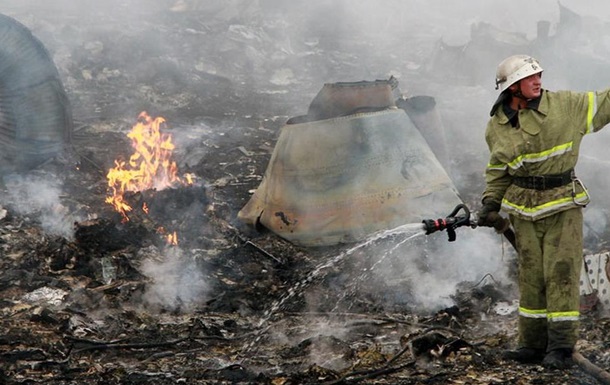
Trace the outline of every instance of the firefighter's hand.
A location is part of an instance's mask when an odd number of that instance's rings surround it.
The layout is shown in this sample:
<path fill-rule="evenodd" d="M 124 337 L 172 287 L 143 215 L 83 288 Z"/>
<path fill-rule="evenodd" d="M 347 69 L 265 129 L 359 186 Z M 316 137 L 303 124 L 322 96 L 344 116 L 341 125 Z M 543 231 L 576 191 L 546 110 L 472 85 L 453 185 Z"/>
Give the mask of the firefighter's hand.
<path fill-rule="evenodd" d="M 499 213 L 495 211 L 491 211 L 487 216 L 484 224 L 479 226 L 484 226 L 493 227 L 497 233 L 501 234 L 505 232 L 509 229 L 510 225 L 510 221 L 502 217 Z"/>
<path fill-rule="evenodd" d="M 477 225 L 480 226 L 491 227 L 495 227 L 497 223 L 498 219 L 502 219 L 498 213 L 501 207 L 499 203 L 488 200 L 485 200 L 481 208 L 478 212 L 478 216 Z"/>

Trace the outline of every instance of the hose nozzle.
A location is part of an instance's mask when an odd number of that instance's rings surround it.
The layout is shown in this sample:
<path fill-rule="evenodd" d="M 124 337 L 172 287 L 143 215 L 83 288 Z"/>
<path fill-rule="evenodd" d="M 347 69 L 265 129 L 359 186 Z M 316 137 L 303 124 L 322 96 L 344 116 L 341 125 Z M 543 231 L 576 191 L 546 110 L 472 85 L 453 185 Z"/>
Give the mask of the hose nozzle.
<path fill-rule="evenodd" d="M 448 236 L 450 242 L 455 241 L 456 237 L 455 229 L 462 226 L 470 226 L 474 227 L 476 226 L 471 219 L 471 213 L 465 204 L 459 204 L 454 209 L 447 217 L 434 220 L 435 219 L 424 219 L 422 222 L 426 231 L 426 235 L 428 235 L 438 231 L 447 230 Z M 460 211 L 464 211 L 463 215 L 457 215 Z"/>

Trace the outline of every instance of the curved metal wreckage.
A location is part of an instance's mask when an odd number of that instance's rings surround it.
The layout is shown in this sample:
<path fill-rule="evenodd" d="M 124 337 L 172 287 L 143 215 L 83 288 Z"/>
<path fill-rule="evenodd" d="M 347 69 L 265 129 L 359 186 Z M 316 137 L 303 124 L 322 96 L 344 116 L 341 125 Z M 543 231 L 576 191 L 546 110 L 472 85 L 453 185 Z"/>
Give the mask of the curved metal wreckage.
<path fill-rule="evenodd" d="M 10 17 L 0 14 L 0 174 L 30 169 L 59 154 L 70 141 L 73 128 L 70 105 L 57 69 L 44 45 L 22 24 Z"/>
<path fill-rule="evenodd" d="M 282 128 L 262 181 L 250 200 L 238 214 L 238 218 L 250 225 L 261 225 L 293 243 L 304 246 L 324 246 L 360 241 L 375 232 L 413 222 L 420 222 L 423 217 L 445 214 L 461 202 L 457 191 L 446 172 L 422 135 L 404 110 L 396 107 L 392 94 L 395 79 L 383 81 L 326 84 L 311 104 L 307 115 L 290 119 Z"/>

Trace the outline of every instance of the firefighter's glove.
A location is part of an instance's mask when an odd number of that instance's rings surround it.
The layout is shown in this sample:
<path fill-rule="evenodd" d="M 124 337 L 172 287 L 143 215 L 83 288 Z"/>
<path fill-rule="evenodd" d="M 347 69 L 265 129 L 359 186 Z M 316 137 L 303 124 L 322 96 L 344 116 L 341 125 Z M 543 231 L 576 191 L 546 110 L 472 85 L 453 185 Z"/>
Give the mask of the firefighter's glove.
<path fill-rule="evenodd" d="M 501 205 L 496 202 L 488 200 L 484 200 L 481 208 L 478 212 L 477 226 L 494 227 L 497 225 L 498 218 L 502 219 L 498 213 L 500 211 Z"/>

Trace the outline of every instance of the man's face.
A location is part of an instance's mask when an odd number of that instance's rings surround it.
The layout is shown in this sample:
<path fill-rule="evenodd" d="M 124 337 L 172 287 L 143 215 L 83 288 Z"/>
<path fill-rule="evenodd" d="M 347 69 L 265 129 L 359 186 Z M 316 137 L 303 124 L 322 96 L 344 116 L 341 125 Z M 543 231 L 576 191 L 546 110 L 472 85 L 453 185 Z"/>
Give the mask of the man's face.
<path fill-rule="evenodd" d="M 542 89 L 541 87 L 542 83 L 541 81 L 542 73 L 538 73 L 527 77 L 519 81 L 519 86 L 522 94 L 525 99 L 533 99 L 539 97 L 541 93 Z"/>

